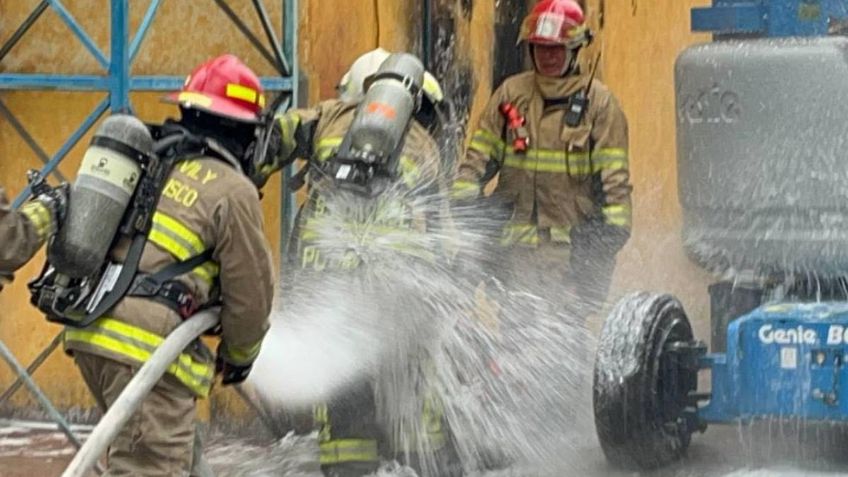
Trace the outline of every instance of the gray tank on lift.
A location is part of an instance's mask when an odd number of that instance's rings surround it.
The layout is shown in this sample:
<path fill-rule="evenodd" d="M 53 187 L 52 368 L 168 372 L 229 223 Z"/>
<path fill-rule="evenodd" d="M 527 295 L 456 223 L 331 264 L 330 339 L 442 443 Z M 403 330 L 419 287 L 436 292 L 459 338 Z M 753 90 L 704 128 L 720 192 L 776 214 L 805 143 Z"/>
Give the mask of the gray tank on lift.
<path fill-rule="evenodd" d="M 689 48 L 679 55 L 675 69 L 677 113 L 677 147 L 679 199 L 683 209 L 683 238 L 687 250 L 701 265 L 712 270 L 742 270 L 812 272 L 821 275 L 848 273 L 848 37 L 721 41 Z"/>

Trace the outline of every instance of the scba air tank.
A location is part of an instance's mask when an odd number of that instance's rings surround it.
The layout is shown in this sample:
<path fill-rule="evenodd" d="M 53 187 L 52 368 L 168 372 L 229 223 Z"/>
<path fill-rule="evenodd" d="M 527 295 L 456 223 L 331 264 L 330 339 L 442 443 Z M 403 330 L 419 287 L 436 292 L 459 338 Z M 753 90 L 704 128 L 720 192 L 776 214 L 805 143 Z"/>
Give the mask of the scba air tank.
<path fill-rule="evenodd" d="M 848 272 L 848 93 L 848 37 L 813 37 L 776 39 L 724 40 L 689 48 L 679 55 L 676 65 L 677 146 L 679 197 L 683 210 L 683 234 L 686 248 L 701 264 L 710 269 L 763 270 L 842 275 Z"/>
<path fill-rule="evenodd" d="M 414 113 L 419 101 L 418 94 L 423 81 L 424 67 L 418 58 L 410 54 L 397 53 L 389 56 L 381 65 L 368 89 L 350 129 L 351 139 L 351 149 L 358 152 L 366 152 L 373 157 L 386 158 L 392 154 L 398 146 L 404 135 L 411 117 Z"/>
<path fill-rule="evenodd" d="M 141 162 L 153 156 L 153 139 L 147 127 L 138 119 L 129 115 L 113 115 L 106 119 L 96 132 L 84 156 L 70 194 L 69 207 L 66 219 L 55 238 L 48 247 L 48 259 L 58 272 L 73 278 L 80 278 L 90 276 L 98 271 L 106 258 L 142 173 Z"/>

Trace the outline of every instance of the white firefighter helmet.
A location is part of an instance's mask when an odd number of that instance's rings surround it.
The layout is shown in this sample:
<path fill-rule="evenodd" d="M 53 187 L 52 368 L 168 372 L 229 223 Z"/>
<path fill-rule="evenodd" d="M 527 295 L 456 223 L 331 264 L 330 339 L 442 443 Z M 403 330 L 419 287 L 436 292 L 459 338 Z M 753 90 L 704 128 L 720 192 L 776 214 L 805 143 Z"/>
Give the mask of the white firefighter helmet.
<path fill-rule="evenodd" d="M 360 101 L 364 96 L 364 91 L 370 77 L 376 73 L 382 63 L 392 54 L 383 48 L 376 48 L 358 57 L 353 63 L 350 68 L 343 76 L 337 88 L 339 93 L 339 99 L 350 102 Z M 430 72 L 425 71 L 422 88 L 424 94 L 432 103 L 437 104 L 444 100 L 444 94 L 440 84 Z"/>

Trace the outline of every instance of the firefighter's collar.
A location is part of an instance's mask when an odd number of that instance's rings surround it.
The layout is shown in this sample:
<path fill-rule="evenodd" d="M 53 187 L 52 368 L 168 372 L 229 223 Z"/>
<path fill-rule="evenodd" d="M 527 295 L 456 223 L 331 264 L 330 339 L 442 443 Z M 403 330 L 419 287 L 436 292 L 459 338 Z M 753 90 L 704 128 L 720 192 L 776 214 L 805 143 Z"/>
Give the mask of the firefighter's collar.
<path fill-rule="evenodd" d="M 544 76 L 539 74 L 534 74 L 536 84 L 543 98 L 548 99 L 566 98 L 571 96 L 584 86 L 587 79 L 585 75 L 579 74 L 566 76 L 561 78 Z"/>

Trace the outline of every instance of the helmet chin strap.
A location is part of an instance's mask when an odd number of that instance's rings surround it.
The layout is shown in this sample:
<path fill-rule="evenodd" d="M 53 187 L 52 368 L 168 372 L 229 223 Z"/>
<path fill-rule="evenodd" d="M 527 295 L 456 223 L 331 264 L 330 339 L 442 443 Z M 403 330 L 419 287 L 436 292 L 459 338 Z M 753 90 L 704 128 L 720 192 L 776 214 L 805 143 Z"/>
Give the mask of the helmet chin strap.
<path fill-rule="evenodd" d="M 579 49 L 569 50 L 569 57 L 567 61 L 563 71 L 560 76 L 563 77 L 567 76 L 576 70 L 577 61 Z"/>

